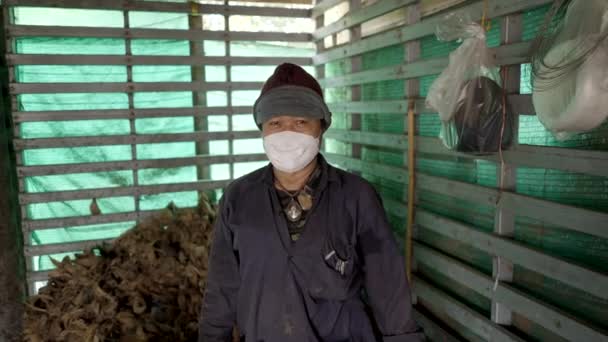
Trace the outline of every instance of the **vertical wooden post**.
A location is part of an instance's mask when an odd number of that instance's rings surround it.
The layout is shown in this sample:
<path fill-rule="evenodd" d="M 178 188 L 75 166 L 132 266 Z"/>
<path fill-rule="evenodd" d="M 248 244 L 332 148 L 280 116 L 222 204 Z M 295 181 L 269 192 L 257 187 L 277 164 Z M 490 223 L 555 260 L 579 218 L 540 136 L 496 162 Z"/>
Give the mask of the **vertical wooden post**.
<path fill-rule="evenodd" d="M 411 274 L 416 265 L 413 259 L 412 243 L 415 218 L 415 202 L 416 198 L 415 193 L 415 144 L 416 124 L 415 115 L 416 113 L 415 102 L 419 97 L 419 79 L 409 79 L 405 81 L 405 95 L 408 100 L 407 124 L 406 129 L 408 136 L 407 163 L 409 176 L 408 180 L 407 203 L 408 207 L 406 232 L 405 240 L 406 268 L 408 278 L 411 282 Z M 420 57 L 420 41 L 408 41 L 405 46 L 405 63 L 415 63 Z M 412 25 L 420 21 L 421 17 L 420 5 L 417 4 L 407 7 L 407 25 Z"/>
<path fill-rule="evenodd" d="M 134 93 L 131 91 L 127 93 L 128 100 L 130 132 L 131 148 L 131 157 L 133 161 L 132 178 L 133 176 L 133 186 L 137 189 L 139 184 L 138 171 L 136 135 L 137 135 L 136 128 L 136 116 L 134 108 Z M 125 48 L 125 53 L 128 58 L 132 57 L 131 40 L 129 32 L 130 28 L 130 23 L 129 12 L 126 8 L 123 12 L 123 17 L 125 32 L 124 40 Z M 138 190 L 135 190 L 133 195 L 134 199 L 134 209 L 137 215 L 137 219 L 139 222 L 140 206 L 140 195 Z M 127 77 L 127 83 L 130 84 L 133 82 L 133 68 L 131 64 L 126 65 Z"/>
<path fill-rule="evenodd" d="M 501 43 L 506 44 L 520 42 L 522 38 L 522 14 L 516 14 L 505 17 L 502 22 Z M 500 207 L 496 209 L 495 218 L 494 233 L 503 236 L 509 237 L 513 236 L 515 228 L 515 213 L 509 210 Z M 502 191 L 515 191 L 516 183 L 516 167 L 510 164 L 499 162 L 497 169 L 497 187 Z M 498 282 L 511 282 L 513 279 L 513 264 L 511 261 L 499 256 L 493 256 L 493 276 L 495 280 L 494 291 Z M 505 72 L 501 75 L 506 78 L 503 80 L 507 94 L 519 93 L 520 81 L 520 65 L 506 67 Z M 501 303 L 493 299 L 491 305 L 491 317 L 493 322 L 504 325 L 510 325 L 512 322 L 512 314 L 511 310 Z M 514 113 L 515 117 L 515 130 L 512 143 L 516 146 L 518 138 L 518 113 Z"/>
<path fill-rule="evenodd" d="M 315 75 L 317 79 L 321 79 L 325 78 L 325 64 L 315 66 Z M 322 14 L 315 18 L 315 29 L 318 29 L 324 26 L 324 15 Z M 322 39 L 315 43 L 316 47 L 316 54 L 322 53 L 325 49 L 324 44 L 324 40 Z M 326 144 L 322 141 L 322 148 L 325 149 Z M 317 4 L 322 1 L 324 0 L 317 0 Z"/>
<path fill-rule="evenodd" d="M 232 105 L 233 93 L 230 87 L 227 96 L 227 105 L 229 109 L 229 113 L 227 113 L 228 127 L 228 131 L 232 132 L 232 126 L 233 112 Z M 226 76 L 226 80 L 229 84 L 232 82 L 231 75 L 231 71 L 232 65 L 229 61 L 225 66 Z M 225 42 L 225 47 L 226 57 L 230 59 L 231 53 L 231 46 L 230 41 L 226 39 Z M 228 143 L 228 154 L 233 156 L 234 146 L 234 141 L 232 137 L 230 137 Z M 230 33 L 230 21 L 229 23 L 230 16 L 227 14 L 224 15 L 225 21 L 225 31 Z M 234 162 L 230 160 L 229 167 L 229 175 L 230 179 L 234 179 Z M 225 6 L 229 6 L 229 0 L 225 0 L 224 3 Z M 228 38 L 228 33 L 224 36 Z"/>
<path fill-rule="evenodd" d="M 11 39 L 6 36 L 6 27 L 9 23 L 9 10 L 7 6 L 3 6 L 1 33 L 4 43 L 0 52 L 0 62 L 3 67 L 0 72 L 1 92 L 0 105 L 0 187 L 3 191 L 0 195 L 0 341 L 15 341 L 19 340 L 22 328 L 23 304 L 25 297 L 25 272 L 23 252 L 23 243 L 20 223 L 18 200 L 18 184 L 16 170 L 16 154 L 12 147 L 13 127 L 11 116 L 11 97 L 9 93 L 9 75 L 7 67 L 6 53 L 11 50 L 12 44 Z"/>
<path fill-rule="evenodd" d="M 350 129 L 354 131 L 360 131 L 362 128 L 362 117 L 361 113 L 350 113 L 351 123 Z M 357 55 L 350 58 L 351 64 L 351 73 L 361 72 L 362 68 L 362 55 Z M 349 44 L 355 43 L 361 39 L 361 24 L 350 27 L 350 39 Z M 362 86 L 358 84 L 351 86 L 351 101 L 361 101 Z M 361 144 L 352 143 L 351 152 L 352 158 L 360 159 L 362 149 Z M 349 0 L 349 11 L 346 15 L 361 8 L 361 0 Z"/>
<path fill-rule="evenodd" d="M 194 120 L 195 131 L 199 133 L 208 131 L 208 122 L 203 109 L 207 103 L 205 90 L 201 90 L 192 92 L 193 100 L 193 106 L 198 109 Z M 203 30 L 203 19 L 202 15 L 199 11 L 199 4 L 194 1 L 190 1 L 191 12 L 188 18 L 189 26 L 189 30 Z M 195 64 L 191 66 L 191 74 L 192 82 L 206 82 L 205 77 L 205 69 L 204 65 Z M 204 46 L 203 41 L 196 41 L 192 40 L 189 44 L 191 56 L 203 56 L 204 52 Z M 209 141 L 196 142 L 196 152 L 197 156 L 209 154 Z M 208 166 L 199 166 L 197 168 L 197 178 L 201 180 L 210 178 L 210 171 Z"/>

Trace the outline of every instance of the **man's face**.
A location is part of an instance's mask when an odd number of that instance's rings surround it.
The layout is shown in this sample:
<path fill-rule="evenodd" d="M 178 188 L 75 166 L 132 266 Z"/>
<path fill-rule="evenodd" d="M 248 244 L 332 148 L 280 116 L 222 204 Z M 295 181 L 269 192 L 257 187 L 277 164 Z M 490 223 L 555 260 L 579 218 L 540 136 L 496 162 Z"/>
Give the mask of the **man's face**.
<path fill-rule="evenodd" d="M 262 125 L 262 136 L 264 137 L 271 134 L 286 131 L 293 131 L 310 135 L 316 138 L 320 136 L 322 132 L 322 127 L 321 120 L 302 117 L 297 117 L 285 115 L 273 117 Z"/>

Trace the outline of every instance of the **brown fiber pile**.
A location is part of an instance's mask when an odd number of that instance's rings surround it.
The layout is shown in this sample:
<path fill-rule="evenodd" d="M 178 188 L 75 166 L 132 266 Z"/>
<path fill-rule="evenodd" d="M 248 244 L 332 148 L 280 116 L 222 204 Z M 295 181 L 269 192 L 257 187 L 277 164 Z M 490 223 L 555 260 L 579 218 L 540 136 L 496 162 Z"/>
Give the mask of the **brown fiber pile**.
<path fill-rule="evenodd" d="M 200 201 L 197 208 L 178 209 L 171 205 L 157 216 L 148 218 L 120 237 L 110 245 L 99 246 L 96 253 L 89 251 L 72 260 L 68 258 L 56 263 L 57 268 L 50 273 L 48 285 L 27 300 L 24 327 L 24 341 L 196 341 L 198 333 L 198 323 L 203 291 L 205 286 L 212 231 L 215 214 L 206 198 Z"/>

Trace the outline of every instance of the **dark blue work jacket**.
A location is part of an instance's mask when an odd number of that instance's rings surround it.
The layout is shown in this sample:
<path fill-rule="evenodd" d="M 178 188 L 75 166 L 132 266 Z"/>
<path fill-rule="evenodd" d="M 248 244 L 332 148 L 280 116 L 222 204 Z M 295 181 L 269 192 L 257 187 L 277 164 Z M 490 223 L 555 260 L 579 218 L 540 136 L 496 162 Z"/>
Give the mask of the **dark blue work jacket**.
<path fill-rule="evenodd" d="M 230 185 L 222 199 L 216 225 L 206 292 L 201 315 L 199 342 L 231 342 L 232 327 L 236 323 L 246 342 L 372 342 L 376 341 L 397 342 L 420 341 L 422 336 L 413 320 L 409 286 L 406 279 L 404 262 L 378 196 L 370 184 L 359 176 L 331 167 L 319 153 L 318 160 L 322 169 L 320 182 L 315 192 L 313 207 L 307 218 L 305 229 L 297 242 L 292 242 L 273 182 L 272 165 L 267 166 L 237 180 Z"/>

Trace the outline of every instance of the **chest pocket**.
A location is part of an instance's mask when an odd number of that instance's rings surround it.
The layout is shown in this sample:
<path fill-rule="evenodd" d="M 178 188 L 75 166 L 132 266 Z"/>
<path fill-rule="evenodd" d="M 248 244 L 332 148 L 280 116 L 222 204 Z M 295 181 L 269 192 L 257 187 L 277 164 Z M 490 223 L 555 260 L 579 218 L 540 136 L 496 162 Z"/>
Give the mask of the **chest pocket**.
<path fill-rule="evenodd" d="M 323 257 L 325 264 L 336 272 L 341 276 L 346 278 L 353 274 L 355 270 L 356 254 L 355 247 L 349 242 L 332 240 L 331 238 L 326 238 L 323 249 Z"/>
<path fill-rule="evenodd" d="M 311 280 L 314 285 L 311 289 L 314 297 L 323 299 L 342 300 L 350 297 L 357 288 L 356 283 L 358 281 L 360 264 L 356 246 L 356 232 L 353 219 L 349 211 L 344 206 L 344 201 L 340 200 L 331 201 L 339 206 L 331 208 L 325 213 L 326 224 L 321 244 L 314 257 L 318 265 L 318 276 L 314 276 Z"/>

